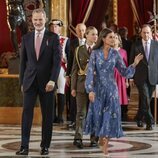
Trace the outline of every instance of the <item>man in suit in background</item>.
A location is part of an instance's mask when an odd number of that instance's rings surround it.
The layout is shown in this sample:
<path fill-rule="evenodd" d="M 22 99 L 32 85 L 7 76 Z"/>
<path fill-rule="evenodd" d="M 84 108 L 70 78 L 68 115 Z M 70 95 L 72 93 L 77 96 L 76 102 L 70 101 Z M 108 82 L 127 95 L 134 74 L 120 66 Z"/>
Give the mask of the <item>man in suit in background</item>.
<path fill-rule="evenodd" d="M 29 33 L 24 36 L 22 40 L 22 45 L 20 57 L 20 83 L 23 94 L 23 102 L 22 125 L 22 131 L 21 145 L 20 150 L 15 153 L 18 155 L 28 155 L 29 151 L 29 146 L 30 134 L 33 118 L 33 110 L 36 103 L 37 96 L 39 96 L 40 103 L 42 116 L 42 138 L 40 146 L 41 146 L 41 155 L 47 155 L 49 152 L 49 147 L 51 142 L 52 132 L 52 123 L 53 115 L 52 117 L 53 105 L 53 101 L 55 85 L 59 74 L 61 57 L 60 52 L 59 37 L 55 34 L 50 32 L 45 29 L 46 17 L 46 12 L 42 9 L 35 9 L 32 14 L 32 20 L 35 30 L 35 31 Z"/>
<path fill-rule="evenodd" d="M 145 121 L 146 125 L 146 130 L 152 130 L 152 125 L 154 122 L 153 117 L 151 113 L 150 107 L 150 103 L 152 96 L 153 91 L 155 90 L 155 86 L 158 82 L 158 42 L 153 40 L 152 39 L 152 34 L 150 25 L 144 24 L 142 27 L 141 31 L 141 35 L 142 39 L 135 42 L 132 46 L 130 56 L 130 62 L 131 64 L 134 60 L 134 58 L 137 54 L 142 53 L 144 56 L 143 60 L 141 61 L 140 62 L 136 68 L 136 70 L 133 80 L 134 78 L 134 83 L 135 83 L 138 89 L 139 95 L 139 106 L 136 118 L 138 127 L 143 127 L 143 120 Z M 133 81 L 131 80 L 130 80 L 131 82 Z"/>
<path fill-rule="evenodd" d="M 84 23 L 80 23 L 76 25 L 76 33 L 77 37 L 71 40 L 70 41 L 70 52 L 68 60 L 66 75 L 66 83 L 69 88 L 69 92 L 71 88 L 70 87 L 71 73 L 73 62 L 75 51 L 77 47 L 85 44 L 86 39 L 84 38 L 86 29 L 86 25 Z M 69 117 L 70 123 L 68 127 L 71 129 L 74 129 L 75 128 L 76 114 L 76 98 L 71 96 L 70 94 L 69 114 Z"/>

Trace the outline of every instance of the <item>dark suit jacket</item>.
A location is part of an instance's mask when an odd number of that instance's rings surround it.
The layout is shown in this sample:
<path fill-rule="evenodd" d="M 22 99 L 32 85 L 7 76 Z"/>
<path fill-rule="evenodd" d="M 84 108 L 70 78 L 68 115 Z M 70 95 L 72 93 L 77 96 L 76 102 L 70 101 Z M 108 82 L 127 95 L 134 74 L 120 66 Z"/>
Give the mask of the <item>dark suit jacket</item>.
<path fill-rule="evenodd" d="M 65 52 L 67 59 L 69 59 L 70 53 L 70 39 L 68 37 L 65 48 Z"/>
<path fill-rule="evenodd" d="M 139 54 L 140 53 L 142 53 L 144 56 L 143 60 L 137 65 L 136 70 L 134 77 L 134 79 L 135 83 L 140 85 L 141 84 L 148 79 L 151 85 L 156 85 L 158 82 L 158 42 L 154 40 L 151 40 L 150 51 L 149 60 L 147 61 L 144 50 L 142 42 L 142 40 L 138 40 L 140 41 L 136 41 L 132 46 L 130 56 L 130 64 L 133 63 L 135 56 Z"/>
<path fill-rule="evenodd" d="M 31 85 L 36 77 L 39 87 L 42 91 L 45 91 L 45 87 L 48 82 L 48 81 L 52 80 L 52 81 L 56 82 L 59 74 L 60 68 L 61 55 L 60 48 L 59 39 L 58 35 L 55 34 L 46 30 L 45 31 L 40 50 L 39 58 L 37 61 L 36 56 L 34 42 L 35 32 L 27 33 L 29 34 L 24 35 L 22 41 L 22 45 L 20 57 L 20 85 L 23 85 L 23 90 L 26 91 Z"/>
<path fill-rule="evenodd" d="M 71 90 L 73 90 L 73 89 L 77 91 L 77 92 L 81 92 L 82 93 L 86 92 L 85 87 L 85 83 L 86 75 L 78 75 L 79 69 L 79 67 L 77 63 L 76 56 L 76 51 L 75 54 L 73 64 L 72 70 L 71 83 Z M 79 46 L 78 53 L 78 57 L 80 65 L 82 69 L 83 71 L 87 65 L 89 61 L 90 55 L 88 52 L 86 45 L 81 45 L 83 46 Z"/>
<path fill-rule="evenodd" d="M 71 73 L 73 62 L 75 51 L 75 49 L 79 46 L 79 42 L 78 38 L 74 38 L 76 39 L 70 40 L 70 53 L 68 58 L 68 62 L 66 76 L 70 76 L 71 74 Z"/>

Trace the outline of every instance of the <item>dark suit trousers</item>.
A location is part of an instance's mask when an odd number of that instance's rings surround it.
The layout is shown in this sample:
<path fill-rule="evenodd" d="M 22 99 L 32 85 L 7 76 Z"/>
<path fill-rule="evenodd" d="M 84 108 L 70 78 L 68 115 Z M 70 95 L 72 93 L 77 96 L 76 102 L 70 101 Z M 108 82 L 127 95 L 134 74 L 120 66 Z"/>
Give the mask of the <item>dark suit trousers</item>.
<path fill-rule="evenodd" d="M 136 118 L 138 122 L 139 121 L 142 121 L 144 119 L 146 123 L 146 124 L 150 125 L 154 123 L 154 121 L 153 117 L 151 113 L 150 104 L 153 92 L 155 88 L 155 86 L 149 85 L 151 84 L 147 81 L 148 82 L 145 82 L 140 85 L 136 85 L 138 89 L 139 95 L 139 106 Z"/>
<path fill-rule="evenodd" d="M 52 134 L 52 125 L 53 115 L 52 110 L 53 112 L 53 106 L 54 92 L 50 92 L 46 93 L 46 92 L 40 90 L 38 84 L 37 80 L 35 79 L 33 83 L 29 89 L 23 94 L 23 105 L 22 124 L 22 141 L 21 146 L 25 148 L 29 148 L 30 133 L 33 120 L 33 114 L 35 103 L 36 105 L 37 96 L 39 96 L 40 103 L 41 107 L 42 119 L 42 136 L 41 147 L 45 147 L 49 148 L 51 142 Z"/>

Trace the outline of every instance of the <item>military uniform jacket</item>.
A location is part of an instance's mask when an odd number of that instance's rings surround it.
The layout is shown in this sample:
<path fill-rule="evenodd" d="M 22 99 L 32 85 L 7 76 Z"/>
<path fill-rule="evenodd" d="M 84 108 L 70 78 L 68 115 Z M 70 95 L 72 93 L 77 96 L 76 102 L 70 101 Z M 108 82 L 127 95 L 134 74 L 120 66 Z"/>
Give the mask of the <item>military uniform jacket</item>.
<path fill-rule="evenodd" d="M 90 55 L 87 49 L 86 45 L 83 45 L 78 47 L 77 46 L 74 58 L 72 70 L 71 83 L 71 90 L 76 90 L 78 92 L 84 93 L 86 92 L 85 87 L 86 71 L 87 73 L 88 64 L 90 56 Z"/>

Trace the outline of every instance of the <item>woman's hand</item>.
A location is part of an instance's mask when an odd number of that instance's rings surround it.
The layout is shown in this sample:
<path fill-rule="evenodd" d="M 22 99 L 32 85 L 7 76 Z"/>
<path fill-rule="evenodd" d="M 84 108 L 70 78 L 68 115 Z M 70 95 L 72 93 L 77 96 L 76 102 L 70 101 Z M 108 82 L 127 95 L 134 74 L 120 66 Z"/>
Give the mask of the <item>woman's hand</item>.
<path fill-rule="evenodd" d="M 129 86 L 129 82 L 127 78 L 125 82 L 126 84 L 126 88 L 130 87 Z"/>
<path fill-rule="evenodd" d="M 133 79 L 130 79 L 129 82 L 129 84 L 131 88 L 136 86 L 135 85 L 135 84 Z"/>
<path fill-rule="evenodd" d="M 135 67 L 137 66 L 139 62 L 143 59 L 143 54 L 140 53 L 135 57 L 134 62 L 132 65 Z"/>
<path fill-rule="evenodd" d="M 95 93 L 94 92 L 90 92 L 89 94 L 89 98 L 90 102 L 94 102 L 95 98 Z"/>

